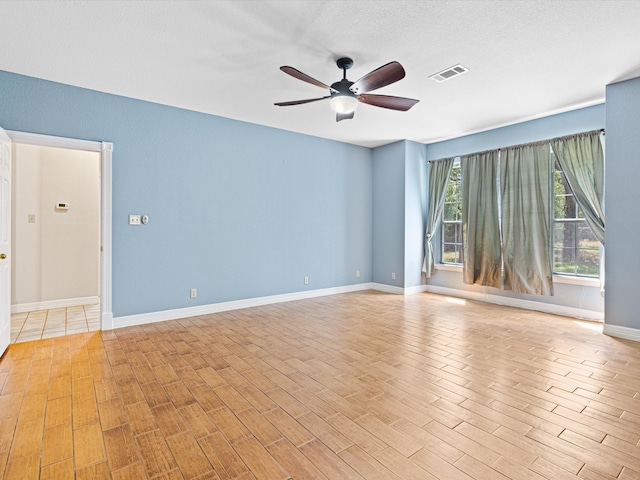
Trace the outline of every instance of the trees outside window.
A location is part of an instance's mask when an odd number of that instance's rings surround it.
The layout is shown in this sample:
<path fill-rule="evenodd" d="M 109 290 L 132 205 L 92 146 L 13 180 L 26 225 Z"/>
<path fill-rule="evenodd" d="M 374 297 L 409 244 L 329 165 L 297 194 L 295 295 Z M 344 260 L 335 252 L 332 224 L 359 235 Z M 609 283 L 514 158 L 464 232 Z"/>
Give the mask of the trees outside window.
<path fill-rule="evenodd" d="M 553 236 L 554 274 L 599 277 L 600 244 L 587 223 L 572 193 L 568 183 L 557 161 L 554 165 L 554 215 Z"/>
<path fill-rule="evenodd" d="M 462 224 L 461 189 L 461 168 L 458 160 L 452 168 L 446 191 L 442 223 L 442 263 L 462 265 Z"/>

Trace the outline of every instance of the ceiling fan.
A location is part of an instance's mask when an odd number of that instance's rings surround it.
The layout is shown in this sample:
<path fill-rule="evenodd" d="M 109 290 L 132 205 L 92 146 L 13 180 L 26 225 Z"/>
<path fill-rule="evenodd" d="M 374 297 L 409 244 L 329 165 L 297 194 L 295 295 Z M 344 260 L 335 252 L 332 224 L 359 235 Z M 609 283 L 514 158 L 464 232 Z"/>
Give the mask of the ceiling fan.
<path fill-rule="evenodd" d="M 321 100 L 330 99 L 330 106 L 336 113 L 336 122 L 354 117 L 354 113 L 359 102 L 379 107 L 395 110 L 406 111 L 420 101 L 404 97 L 370 94 L 369 92 L 396 82 L 404 78 L 405 72 L 400 63 L 393 61 L 376 69 L 365 75 L 355 82 L 349 81 L 346 77 L 346 70 L 353 66 L 353 59 L 345 57 L 337 60 L 337 67 L 343 70 L 343 79 L 329 86 L 290 66 L 279 67 L 282 71 L 300 80 L 330 91 L 330 95 L 322 97 L 302 100 L 274 103 L 278 106 L 287 106 L 304 104 Z"/>

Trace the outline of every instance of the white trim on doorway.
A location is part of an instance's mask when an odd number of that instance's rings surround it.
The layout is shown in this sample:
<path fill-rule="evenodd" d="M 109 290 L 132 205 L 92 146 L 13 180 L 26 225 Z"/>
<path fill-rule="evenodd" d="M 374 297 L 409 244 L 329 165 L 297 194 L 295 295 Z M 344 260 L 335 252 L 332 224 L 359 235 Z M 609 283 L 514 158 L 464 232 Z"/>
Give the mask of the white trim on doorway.
<path fill-rule="evenodd" d="M 112 281 L 111 277 L 112 271 L 112 178 L 112 160 L 113 144 L 109 142 L 99 142 L 75 139 L 24 132 L 6 130 L 7 134 L 13 142 L 40 146 L 64 148 L 96 152 L 101 153 L 101 218 L 100 227 L 101 231 L 100 282 L 100 304 L 101 330 L 109 330 L 114 329 L 112 307 Z"/>

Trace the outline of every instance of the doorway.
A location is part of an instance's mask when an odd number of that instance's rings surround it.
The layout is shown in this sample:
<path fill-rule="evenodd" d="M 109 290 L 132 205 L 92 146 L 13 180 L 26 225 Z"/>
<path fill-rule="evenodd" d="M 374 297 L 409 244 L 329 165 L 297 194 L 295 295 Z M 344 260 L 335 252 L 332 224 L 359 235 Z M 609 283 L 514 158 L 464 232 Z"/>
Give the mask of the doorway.
<path fill-rule="evenodd" d="M 13 142 L 12 149 L 12 277 L 12 342 L 21 342 L 100 329 L 99 316 L 94 313 L 99 304 L 100 224 L 100 152 L 94 152 Z M 87 316 L 88 312 L 92 313 L 90 322 Z"/>
<path fill-rule="evenodd" d="M 113 328 L 111 308 L 111 160 L 112 144 L 105 142 L 95 142 L 8 131 L 13 144 L 12 207 L 12 232 L 13 256 L 11 281 L 12 293 L 11 297 L 12 343 L 96 330 Z"/>

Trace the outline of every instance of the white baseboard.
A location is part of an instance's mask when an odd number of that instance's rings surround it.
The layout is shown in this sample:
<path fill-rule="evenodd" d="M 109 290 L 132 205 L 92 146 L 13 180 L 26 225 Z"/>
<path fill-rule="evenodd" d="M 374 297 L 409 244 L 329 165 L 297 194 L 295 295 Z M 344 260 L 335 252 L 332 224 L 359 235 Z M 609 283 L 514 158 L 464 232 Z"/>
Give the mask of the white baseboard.
<path fill-rule="evenodd" d="M 177 309 L 118 317 L 112 319 L 113 328 L 119 328 L 190 317 L 246 308 L 291 301 L 365 290 L 376 289 L 379 284 L 369 283 L 358 284 L 329 288 L 297 292 L 285 294 L 253 298 Z"/>
<path fill-rule="evenodd" d="M 103 312 L 101 315 L 101 330 L 111 330 L 115 328 L 114 325 L 114 320 L 112 312 Z"/>
<path fill-rule="evenodd" d="M 615 337 L 631 340 L 635 341 L 640 342 L 640 329 L 638 329 L 607 324 L 604 324 L 603 329 L 603 333 L 610 336 Z"/>
<path fill-rule="evenodd" d="M 581 309 L 494 295 L 464 291 L 442 287 L 423 285 L 405 288 L 387 285 L 373 282 L 351 285 L 254 298 L 162 311 L 124 316 L 114 318 L 111 314 L 102 317 L 102 330 L 140 325 L 240 309 L 318 297 L 367 290 L 376 290 L 391 294 L 406 295 L 428 292 L 526 309 L 602 322 L 605 315 L 601 312 Z"/>
<path fill-rule="evenodd" d="M 369 283 L 369 289 L 371 289 L 387 293 L 402 295 L 406 294 L 405 293 L 405 289 L 401 287 L 393 286 L 384 284 L 376 283 Z"/>
<path fill-rule="evenodd" d="M 11 313 L 21 313 L 42 310 L 46 310 L 58 308 L 64 308 L 85 305 L 96 304 L 100 303 L 100 296 L 91 296 L 89 297 L 83 297 L 66 299 L 62 299 L 47 301 L 27 303 L 12 305 L 11 308 Z"/>
<path fill-rule="evenodd" d="M 604 322 L 604 313 L 596 311 L 589 310 L 522 299 L 469 291 L 455 289 L 444 287 L 426 285 L 426 291 L 449 296 L 473 300 L 531 310 L 594 321 Z"/>

